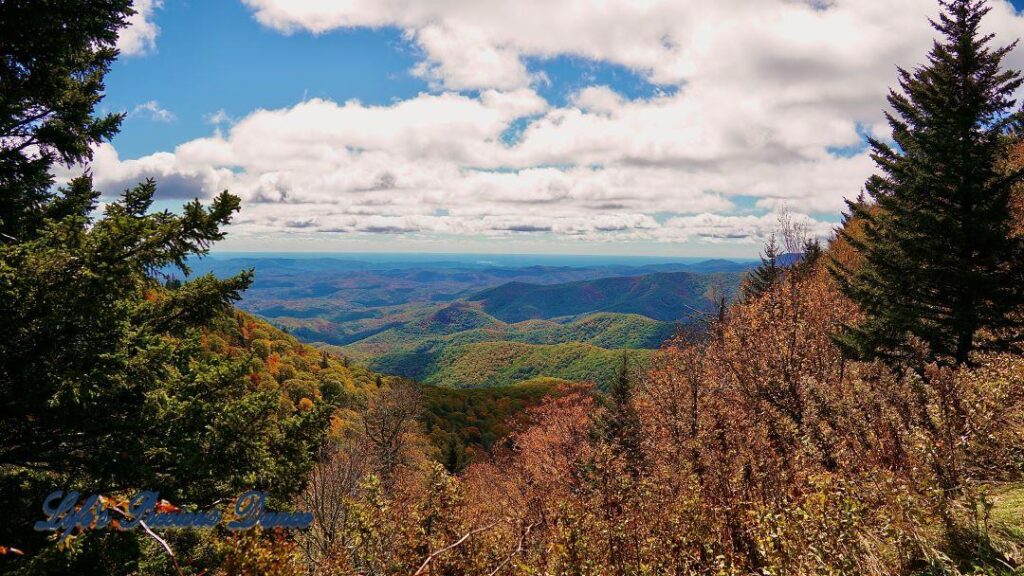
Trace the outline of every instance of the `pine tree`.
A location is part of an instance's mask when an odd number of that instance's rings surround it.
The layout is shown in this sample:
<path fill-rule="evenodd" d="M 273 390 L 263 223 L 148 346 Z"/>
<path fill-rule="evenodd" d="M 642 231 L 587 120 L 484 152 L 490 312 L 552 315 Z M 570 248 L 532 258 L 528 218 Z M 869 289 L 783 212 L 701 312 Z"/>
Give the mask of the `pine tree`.
<path fill-rule="evenodd" d="M 616 454 L 623 458 L 628 471 L 634 476 L 639 472 L 640 462 L 640 424 L 638 415 L 632 401 L 635 387 L 631 367 L 631 358 L 628 350 L 623 350 L 620 365 L 610 387 L 608 412 L 599 424 L 604 440 L 608 442 Z"/>
<path fill-rule="evenodd" d="M 275 498 L 288 499 L 298 488 L 327 427 L 327 412 L 319 410 L 282 418 L 279 390 L 252 390 L 248 376 L 255 371 L 254 359 L 221 354 L 204 344 L 205 332 L 238 327 L 231 308 L 251 282 L 251 271 L 220 280 L 211 274 L 190 278 L 188 260 L 206 255 L 239 208 L 240 200 L 224 191 L 205 205 L 196 199 L 176 212 L 153 209 L 157 185 L 150 179 L 107 201 L 99 212 L 100 194 L 87 174 L 61 187 L 50 186 L 56 165 L 88 161 L 90 146 L 115 133 L 120 117 L 93 114 L 102 96 L 103 77 L 116 53 L 114 44 L 130 10 L 130 0 L 0 0 L 0 334 L 0 501 L 9 521 L 0 525 L 0 544 L 18 543 L 28 553 L 20 573 L 124 574 L 138 571 L 140 532 L 114 538 L 83 536 L 72 552 L 56 550 L 46 534 L 30 528 L 39 516 L 39 497 L 55 488 L 108 493 L 152 489 L 168 499 L 205 506 L 243 486 L 267 490 Z M 187 279 L 166 288 L 161 281 L 168 268 Z"/>
<path fill-rule="evenodd" d="M 761 264 L 755 269 L 749 273 L 744 282 L 743 289 L 743 297 L 745 301 L 751 301 L 770 291 L 782 278 L 784 270 L 779 261 L 781 249 L 774 233 L 769 236 L 761 257 Z"/>
<path fill-rule="evenodd" d="M 816 267 L 823 253 L 820 241 L 816 238 L 808 238 L 804 243 L 800 260 L 796 263 L 794 267 L 799 276 L 805 276 L 812 272 Z"/>
<path fill-rule="evenodd" d="M 74 213 L 76 207 L 54 192 L 51 168 L 56 162 L 69 166 L 91 159 L 93 145 L 111 137 L 118 131 L 123 114 L 94 115 L 94 110 L 102 97 L 104 76 L 117 56 L 116 43 L 118 32 L 133 12 L 130 0 L 64 0 L 58 1 L 12 0 L 0 2 L 0 242 L 27 240 L 35 235 L 45 218 Z"/>
<path fill-rule="evenodd" d="M 447 443 L 445 448 L 444 465 L 446 470 L 450 473 L 455 474 L 460 472 L 465 466 L 465 450 L 461 441 L 457 437 L 452 436 Z"/>
<path fill-rule="evenodd" d="M 620 364 L 610 389 L 610 394 L 615 412 L 621 412 L 625 410 L 629 403 L 632 395 L 632 383 L 629 370 L 629 352 L 624 350 L 622 353 Z"/>
<path fill-rule="evenodd" d="M 1002 61 L 1013 47 L 991 48 L 992 36 L 979 33 L 980 23 L 989 10 L 984 0 L 953 0 L 941 2 L 944 11 L 933 26 L 944 38 L 934 44 L 925 66 L 909 71 L 899 68 L 900 92 L 892 91 L 888 99 L 895 113 L 887 114 L 896 147 L 871 138 L 872 156 L 881 172 L 867 180 L 866 190 L 873 202 L 849 202 L 852 217 L 863 221 L 864 236 L 840 233 L 860 255 L 860 266 L 833 268 L 844 292 L 859 304 L 868 319 L 843 331 L 835 340 L 853 357 L 898 359 L 907 356 L 909 336 L 927 345 L 929 358 L 956 364 L 965 363 L 976 348 L 1003 348 L 1019 337 L 1020 317 L 1011 313 L 1024 305 L 1024 241 L 1011 235 L 1010 191 L 1024 176 L 1021 169 L 1009 174 L 1000 171 L 1000 162 L 1008 151 L 1010 127 L 1021 120 L 1011 96 L 1022 84 L 1019 72 L 1001 70 Z"/>

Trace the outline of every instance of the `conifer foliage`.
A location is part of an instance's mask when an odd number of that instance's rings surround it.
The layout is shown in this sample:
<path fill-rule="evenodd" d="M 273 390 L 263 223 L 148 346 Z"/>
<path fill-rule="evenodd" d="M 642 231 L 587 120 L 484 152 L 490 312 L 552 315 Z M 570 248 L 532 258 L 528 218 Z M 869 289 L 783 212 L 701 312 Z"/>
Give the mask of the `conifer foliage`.
<path fill-rule="evenodd" d="M 119 31 L 132 13 L 130 0 L 8 0 L 0 3 L 0 167 L 0 240 L 25 240 L 34 235 L 47 215 L 55 217 L 75 210 L 52 192 L 53 179 L 50 170 L 54 163 L 69 165 L 91 160 L 93 146 L 117 133 L 123 114 L 94 114 L 102 97 L 104 77 L 117 55 L 115 45 Z"/>
<path fill-rule="evenodd" d="M 164 285 L 168 269 L 189 275 L 188 260 L 206 255 L 239 208 L 240 198 L 224 192 L 205 204 L 192 200 L 177 213 L 153 210 L 157 184 L 150 179 L 108 200 L 100 214 L 100 195 L 88 173 L 54 188 L 51 173 L 57 164 L 71 165 L 89 161 L 92 146 L 115 134 L 121 117 L 93 113 L 102 96 L 103 77 L 117 53 L 114 44 L 131 11 L 129 1 L 15 0 L 0 2 L 0 440 L 0 507 L 8 517 L 0 529 L 0 544 L 26 551 L 21 563 L 0 565 L 0 573 L 138 574 L 155 572 L 140 569 L 140 534 L 86 534 L 74 546 L 74 555 L 52 544 L 45 533 L 33 531 L 41 496 L 56 488 L 108 494 L 154 489 L 167 499 L 205 507 L 230 493 L 253 486 L 283 500 L 298 490 L 327 429 L 330 409 L 312 383 L 290 382 L 278 368 L 276 381 L 262 382 L 266 368 L 241 335 L 233 347 L 216 334 L 225 328 L 240 332 L 251 323 L 233 316 L 232 305 L 251 282 L 251 270 L 223 280 L 210 274 Z M 282 391 L 296 390 L 296 408 Z"/>
<path fill-rule="evenodd" d="M 872 138 L 873 158 L 881 171 L 865 183 L 871 201 L 850 201 L 851 217 L 864 221 L 863 235 L 840 234 L 858 252 L 858 265 L 833 267 L 845 293 L 859 304 L 867 318 L 845 329 L 836 339 L 850 357 L 905 359 L 911 341 L 925 344 L 927 359 L 957 364 L 967 363 L 974 349 L 1005 348 L 1019 337 L 1020 316 L 1013 314 L 1024 302 L 1024 239 L 1013 235 L 1010 204 L 1012 188 L 1024 178 L 1021 169 L 1006 173 L 999 168 L 1010 147 L 1010 128 L 1021 119 L 1011 95 L 1023 84 L 1019 72 L 1002 69 L 1001 64 L 1013 46 L 993 48 L 991 36 L 980 33 L 981 22 L 990 9 L 983 0 L 942 1 L 943 13 L 932 25 L 941 35 L 928 56 L 927 64 L 912 71 L 899 69 L 900 89 L 888 95 L 893 111 L 887 115 L 896 146 Z"/>
<path fill-rule="evenodd" d="M 768 292 L 781 280 L 784 270 L 780 261 L 781 249 L 776 238 L 775 234 L 771 234 L 762 252 L 760 265 L 751 272 L 745 280 L 743 287 L 743 295 L 745 300 L 750 301 Z"/>

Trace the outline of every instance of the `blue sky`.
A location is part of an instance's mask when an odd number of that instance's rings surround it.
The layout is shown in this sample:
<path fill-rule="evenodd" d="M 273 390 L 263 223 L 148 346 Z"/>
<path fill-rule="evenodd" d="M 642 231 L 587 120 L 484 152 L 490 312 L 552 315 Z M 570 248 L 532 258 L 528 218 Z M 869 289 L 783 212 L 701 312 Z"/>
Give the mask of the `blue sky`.
<path fill-rule="evenodd" d="M 227 247 L 238 250 L 399 250 L 745 256 L 754 254 L 784 208 L 816 234 L 824 235 L 838 218 L 843 196 L 854 196 L 871 169 L 862 144 L 866 134 L 884 134 L 881 112 L 895 65 L 911 66 L 922 60 L 931 36 L 926 19 L 935 9 L 925 0 L 840 2 L 828 8 L 774 0 L 753 5 L 736 0 L 717 3 L 671 2 L 642 11 L 629 2 L 609 2 L 581 12 L 578 4 L 524 0 L 511 12 L 460 0 L 437 7 L 422 4 L 264 0 L 146 0 L 140 6 L 140 21 L 124 35 L 126 53 L 108 76 L 105 109 L 129 113 L 120 134 L 98 154 L 94 169 L 100 187 L 112 195 L 135 179 L 153 174 L 165 184 L 163 206 L 228 188 L 242 196 L 245 209 Z M 1021 0 L 999 2 L 988 21 L 1004 43 L 1022 32 Z"/>
<path fill-rule="evenodd" d="M 129 111 L 141 103 L 155 101 L 174 114 L 174 122 L 155 122 L 144 113 L 129 118 L 113 143 L 124 156 L 140 156 L 170 149 L 184 141 L 210 134 L 210 118 L 219 111 L 238 119 L 259 108 L 284 108 L 313 97 L 342 102 L 355 99 L 369 105 L 384 105 L 432 90 L 427 81 L 408 72 L 422 57 L 419 48 L 397 28 L 336 30 L 319 36 L 306 33 L 284 35 L 258 24 L 243 3 L 229 0 L 199 1 L 166 0 L 156 16 L 160 29 L 158 50 L 144 56 L 121 58 L 107 78 L 106 108 L 112 111 Z M 538 87 L 538 92 L 552 104 L 564 105 L 572 93 L 591 84 L 606 85 L 631 98 L 647 97 L 675 87 L 654 85 L 628 67 L 571 56 L 531 59 L 529 69 L 544 73 L 551 81 Z"/>
<path fill-rule="evenodd" d="M 288 107 L 307 98 L 317 97 L 343 101 L 356 98 L 369 104 L 385 104 L 394 99 L 405 99 L 427 89 L 427 83 L 407 73 L 415 62 L 415 47 L 403 39 L 400 30 L 351 30 L 316 36 L 307 34 L 283 35 L 258 25 L 242 3 L 224 0 L 206 2 L 167 0 L 157 14 L 160 31 L 157 51 L 146 56 L 122 58 L 108 76 L 106 106 L 113 110 L 130 110 L 140 103 L 156 101 L 175 114 L 174 122 L 155 122 L 144 116 L 129 118 L 114 143 L 118 150 L 133 157 L 172 148 L 180 142 L 210 134 L 209 117 L 221 110 L 238 119 L 256 109 Z"/>

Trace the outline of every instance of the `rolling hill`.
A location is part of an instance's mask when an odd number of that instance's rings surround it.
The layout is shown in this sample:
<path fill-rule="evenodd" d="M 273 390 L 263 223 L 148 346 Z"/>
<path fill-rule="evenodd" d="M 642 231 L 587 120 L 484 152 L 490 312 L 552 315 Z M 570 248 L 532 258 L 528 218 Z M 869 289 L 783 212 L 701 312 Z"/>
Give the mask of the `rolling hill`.
<path fill-rule="evenodd" d="M 460 345 L 445 349 L 437 361 L 434 372 L 425 379 L 426 383 L 438 386 L 457 388 L 501 387 L 543 376 L 575 382 L 593 382 L 601 389 L 607 389 L 622 362 L 622 352 L 578 342 L 570 342 L 552 345 L 543 345 L 504 341 Z M 628 351 L 631 361 L 641 364 L 646 363 L 653 352 L 649 350 Z"/>
<path fill-rule="evenodd" d="M 505 324 L 473 306 L 462 303 L 455 303 L 439 309 L 421 320 L 409 324 L 404 328 L 422 334 L 434 334 L 443 335 L 470 330 L 484 330 L 490 328 L 497 328 Z"/>
<path fill-rule="evenodd" d="M 642 351 L 655 349 L 695 317 L 715 309 L 715 294 L 731 295 L 739 284 L 740 274 L 733 272 L 702 274 L 687 272 L 667 272 L 547 284 L 512 281 L 478 292 L 458 301 L 401 308 L 401 314 L 391 315 L 393 322 L 344 346 L 330 348 L 379 371 L 442 386 L 458 387 L 503 386 L 538 376 L 591 381 L 603 387 L 609 381 L 623 349 L 638 350 L 638 361 L 648 356 Z"/>
<path fill-rule="evenodd" d="M 543 265 L 515 265 L 500 259 L 426 261 L 408 256 L 409 260 L 371 262 L 355 257 L 278 257 L 213 258 L 196 263 L 196 271 L 227 275 L 247 266 L 256 268 L 256 281 L 240 304 L 305 342 L 314 343 L 376 371 L 446 386 L 471 387 L 505 385 L 538 376 L 604 383 L 622 349 L 653 350 L 697 315 L 715 308 L 716 293 L 733 294 L 749 264 L 722 260 L 683 263 L 667 261 L 631 264 L 585 259 L 586 264 L 550 259 Z M 584 364 L 597 368 L 585 371 Z"/>
<path fill-rule="evenodd" d="M 589 392 L 590 388 L 551 378 L 536 378 L 513 385 L 495 388 L 463 389 L 422 385 L 424 410 L 421 418 L 426 434 L 437 448 L 442 462 L 451 471 L 458 471 L 467 463 L 483 459 L 524 420 L 526 410 L 539 404 L 546 398 L 573 392 Z"/>
<path fill-rule="evenodd" d="M 596 313 L 579 316 L 540 320 L 530 320 L 510 324 L 497 319 L 480 310 L 477 303 L 457 303 L 410 322 L 374 334 L 343 348 L 351 356 L 358 359 L 384 354 L 403 348 L 433 343 L 462 344 L 486 341 L 506 340 L 538 344 L 555 344 L 569 342 L 583 342 L 606 348 L 656 348 L 676 331 L 676 323 L 655 320 L 641 315 L 614 313 Z"/>
<path fill-rule="evenodd" d="M 654 349 L 675 333 L 678 325 L 632 314 L 602 313 L 550 320 L 531 320 L 514 324 L 504 323 L 473 307 L 471 303 L 459 303 L 446 308 L 424 319 L 384 331 L 348 346 L 327 348 L 366 364 L 373 370 L 429 382 L 439 379 L 441 384 L 458 379 L 462 386 L 468 385 L 466 380 L 436 374 L 450 368 L 457 371 L 462 370 L 452 358 L 461 354 L 495 352 L 499 348 L 472 348 L 478 344 L 522 344 L 542 347 L 523 359 L 519 368 L 526 374 L 571 379 L 580 373 L 548 361 L 543 351 L 554 357 L 566 349 L 556 348 L 561 345 L 580 344 L 596 350 L 611 351 L 626 349 Z M 463 327 L 468 322 L 479 327 L 459 331 L 439 320 L 450 320 Z M 500 385 L 508 384 L 507 379 L 500 377 Z M 479 358 L 470 358 L 466 362 L 477 363 Z M 602 378 L 584 378 L 597 381 Z"/>
<path fill-rule="evenodd" d="M 633 276 L 612 277 L 550 285 L 512 282 L 482 291 L 467 298 L 469 302 L 480 302 L 484 311 L 505 322 L 518 322 L 538 318 L 542 319 L 576 315 L 592 312 L 613 312 L 639 314 L 656 320 L 667 321 L 681 320 L 713 309 L 714 303 L 713 289 L 718 285 L 724 293 L 739 282 L 734 273 L 698 274 L 687 272 L 673 272 Z"/>

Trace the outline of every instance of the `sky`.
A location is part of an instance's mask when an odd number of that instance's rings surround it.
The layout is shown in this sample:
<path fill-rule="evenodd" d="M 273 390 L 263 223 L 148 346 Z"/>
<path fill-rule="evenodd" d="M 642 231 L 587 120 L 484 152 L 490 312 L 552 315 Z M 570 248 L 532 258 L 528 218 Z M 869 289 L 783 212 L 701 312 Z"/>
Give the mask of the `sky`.
<path fill-rule="evenodd" d="M 734 257 L 754 256 L 785 210 L 812 234 L 826 237 L 838 221 L 846 198 L 855 197 L 874 168 L 864 144 L 867 137 L 890 138 L 883 114 L 897 68 L 922 64 L 934 36 L 927 19 L 938 14 L 935 0 L 519 0 L 515 2 L 455 0 L 136 0 L 137 15 L 118 41 L 123 54 L 107 78 L 104 111 L 127 113 L 120 135 L 96 148 L 91 168 L 98 188 L 110 199 L 146 176 L 157 179 L 161 209 L 228 190 L 242 198 L 242 209 L 220 249 L 239 251 L 357 251 L 599 254 Z M 985 26 L 1002 45 L 1024 35 L 1024 0 L 992 0 Z M 1024 69 L 1024 48 L 1010 55 L 1008 65 Z"/>

